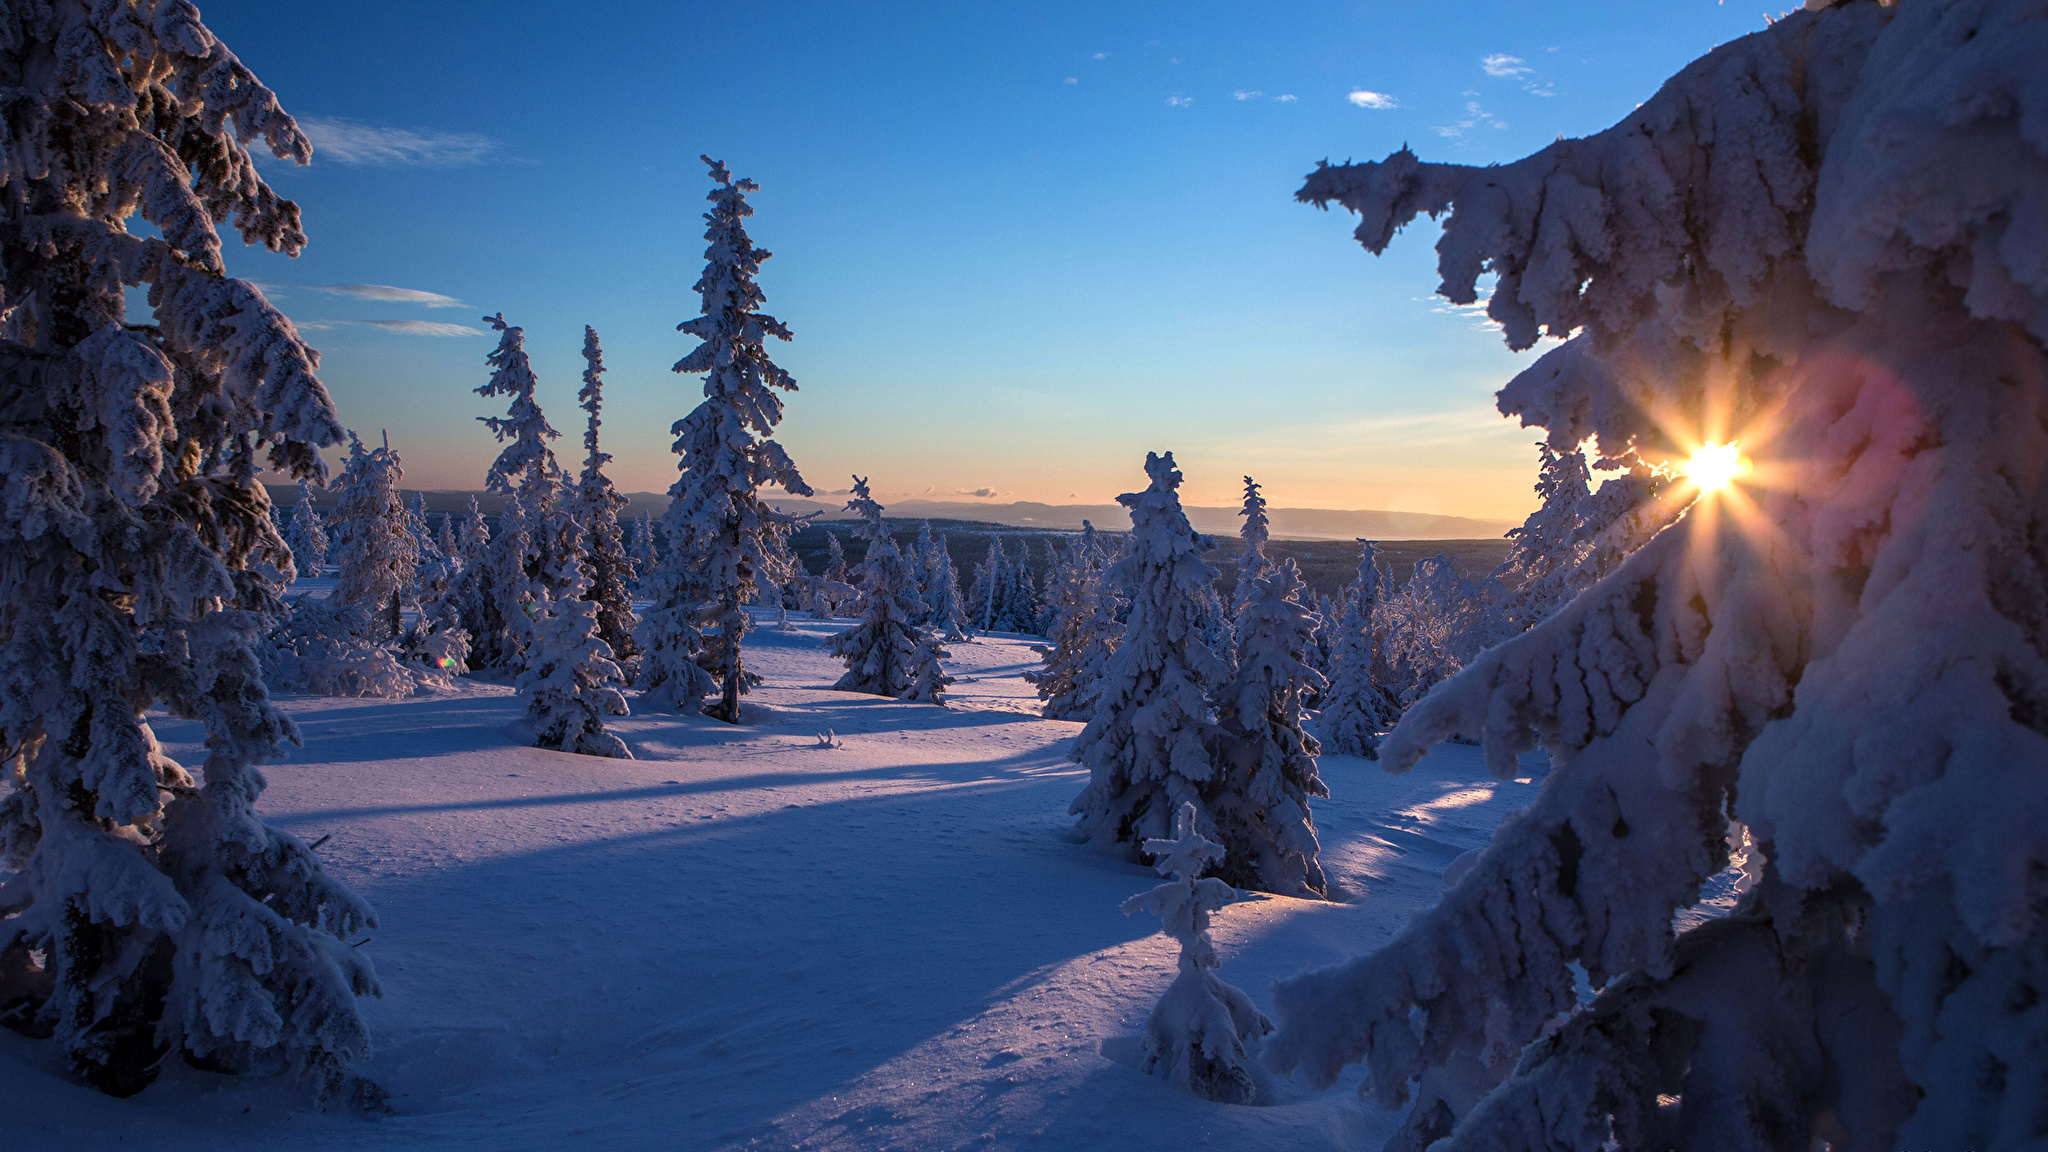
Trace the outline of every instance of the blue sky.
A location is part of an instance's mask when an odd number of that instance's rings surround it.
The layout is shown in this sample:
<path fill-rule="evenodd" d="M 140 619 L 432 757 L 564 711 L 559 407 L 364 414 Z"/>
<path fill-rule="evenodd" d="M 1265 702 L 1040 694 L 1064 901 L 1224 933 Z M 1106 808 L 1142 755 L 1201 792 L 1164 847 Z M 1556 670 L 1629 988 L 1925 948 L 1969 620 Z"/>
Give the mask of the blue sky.
<path fill-rule="evenodd" d="M 524 327 L 564 458 L 580 457 L 580 330 L 596 325 L 608 351 L 606 443 L 622 488 L 658 492 L 674 478 L 667 427 L 700 399 L 699 380 L 668 371 L 692 343 L 673 327 L 695 313 L 707 152 L 761 183 L 751 234 L 776 255 L 762 271 L 769 306 L 796 334 L 774 354 L 799 379 L 779 437 L 821 493 L 869 475 L 878 496 L 1100 502 L 1141 484 L 1144 451 L 1174 449 L 1190 503 L 1230 503 L 1249 471 L 1277 505 L 1399 509 L 1517 518 L 1532 504 L 1533 437 L 1492 412 L 1491 392 L 1524 363 L 1482 322 L 1434 297 L 1434 228 L 1412 228 L 1375 260 L 1348 239 L 1352 220 L 1291 201 L 1316 159 L 1376 159 L 1408 142 L 1427 160 L 1496 163 L 1613 123 L 1693 57 L 1764 25 L 1764 12 L 1702 0 L 1620 2 L 854 4 L 850 3 L 214 3 L 204 19 L 307 126 L 318 151 L 311 167 L 266 166 L 275 188 L 301 203 L 311 243 L 300 259 L 231 252 L 230 271 L 262 282 L 323 351 L 322 374 L 352 428 L 389 429 L 412 486 L 475 488 L 496 447 L 482 426 L 486 312 Z M 391 285 L 416 297 L 378 300 L 334 285 Z"/>

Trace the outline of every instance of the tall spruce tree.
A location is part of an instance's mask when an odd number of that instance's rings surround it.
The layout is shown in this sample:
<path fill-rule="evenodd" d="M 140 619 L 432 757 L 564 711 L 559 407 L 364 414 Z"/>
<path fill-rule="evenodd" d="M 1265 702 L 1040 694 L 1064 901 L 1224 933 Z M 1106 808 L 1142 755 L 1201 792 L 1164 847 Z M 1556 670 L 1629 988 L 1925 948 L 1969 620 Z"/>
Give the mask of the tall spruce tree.
<path fill-rule="evenodd" d="M 225 276 L 217 227 L 231 220 L 244 241 L 295 256 L 305 242 L 296 205 L 273 194 L 247 150 L 257 140 L 281 160 L 306 163 L 311 145 L 269 92 L 201 22 L 192 5 L 49 2 L 6 6 L 0 65 L 8 146 L 0 150 L 0 301 L 0 456 L 0 686 L 0 1016 L 51 1040 L 86 1081 L 117 1096 L 141 1090 L 173 1054 L 222 1070 L 305 1068 L 328 1090 L 342 1089 L 368 1038 L 355 998 L 377 990 L 368 957 L 344 943 L 373 921 L 368 907 L 323 870 L 307 845 L 255 815 L 265 782 L 259 768 L 299 735 L 268 698 L 252 647 L 279 610 L 271 577 L 288 559 L 257 476 L 260 462 L 288 478 L 325 479 L 317 450 L 343 438 L 332 403 L 313 370 L 318 356 L 253 284 Z M 158 746 L 144 715 L 157 706 L 205 727 L 203 787 Z M 129 325 L 127 289 L 147 285 L 148 325 Z"/>
<path fill-rule="evenodd" d="M 635 622 L 631 607 L 631 588 L 636 579 L 633 560 L 624 545 L 617 513 L 627 504 L 603 470 L 613 457 L 599 448 L 603 363 L 598 333 L 586 325 L 583 352 L 586 364 L 579 400 L 588 417 L 584 440 L 587 456 L 571 503 L 572 515 L 583 543 L 578 556 L 588 586 L 581 597 L 594 603 L 599 636 L 611 650 L 613 659 L 624 661 L 635 655 L 631 635 Z"/>
<path fill-rule="evenodd" d="M 1267 502 L 1261 494 L 1261 486 L 1249 476 L 1244 476 L 1244 503 L 1239 514 L 1244 520 L 1239 533 L 1244 546 L 1237 567 L 1235 590 L 1231 604 L 1233 620 L 1243 612 L 1245 606 L 1257 593 L 1258 582 L 1270 563 L 1265 551 L 1270 538 L 1270 521 L 1266 510 Z"/>
<path fill-rule="evenodd" d="M 507 416 L 478 417 L 505 447 L 487 470 L 485 488 L 491 492 L 517 496 L 524 519 L 524 553 L 521 564 L 525 585 L 544 595 L 559 589 L 555 574 L 563 571 L 557 543 L 563 506 L 561 498 L 563 473 L 549 443 L 560 435 L 549 423 L 535 397 L 537 381 L 523 343 L 523 329 L 507 325 L 501 313 L 483 319 L 501 333 L 499 346 L 486 357 L 493 375 L 474 391 L 481 396 L 508 396 Z"/>
<path fill-rule="evenodd" d="M 673 682 L 685 678 L 670 662 L 699 657 L 717 683 L 720 699 L 705 712 L 731 724 L 740 720 L 740 697 L 750 686 L 741 648 L 757 579 L 771 561 L 771 526 L 793 519 L 762 502 L 759 489 L 772 484 L 797 497 L 813 493 L 772 434 L 783 413 L 779 391 L 796 391 L 796 381 L 768 357 L 764 338 L 791 339 L 785 324 L 760 310 L 765 297 L 753 279 L 770 252 L 755 248 L 742 223 L 753 213 L 744 196 L 758 187 L 752 180 L 733 180 L 723 164 L 706 158 L 715 187 L 708 196 L 706 266 L 694 289 L 701 295 L 701 315 L 677 326 L 702 342 L 673 368 L 678 373 L 704 373 L 703 403 L 672 427 L 680 472 L 666 517 L 670 555 L 649 589 L 665 644 L 641 644 L 660 675 Z M 686 632 L 697 632 L 694 649 Z"/>
<path fill-rule="evenodd" d="M 329 552 L 330 541 L 323 518 L 315 506 L 308 483 L 302 479 L 298 486 L 298 498 L 284 532 L 298 575 L 317 578 Z"/>
<path fill-rule="evenodd" d="M 1132 516 L 1131 553 L 1105 573 L 1108 581 L 1133 588 L 1134 598 L 1124 638 L 1109 661 L 1096 711 L 1074 745 L 1073 756 L 1090 770 L 1090 782 L 1071 804 L 1076 836 L 1102 849 L 1135 856 L 1144 839 L 1165 839 L 1173 829 L 1174 814 L 1183 803 L 1195 803 L 1204 835 L 1215 833 L 1203 792 L 1215 779 L 1209 692 L 1229 679 L 1230 669 L 1201 642 L 1196 630 L 1218 574 L 1201 557 L 1214 543 L 1191 528 L 1178 498 L 1181 476 L 1170 453 L 1148 455 L 1144 466 L 1151 485 L 1143 492 L 1118 496 Z"/>

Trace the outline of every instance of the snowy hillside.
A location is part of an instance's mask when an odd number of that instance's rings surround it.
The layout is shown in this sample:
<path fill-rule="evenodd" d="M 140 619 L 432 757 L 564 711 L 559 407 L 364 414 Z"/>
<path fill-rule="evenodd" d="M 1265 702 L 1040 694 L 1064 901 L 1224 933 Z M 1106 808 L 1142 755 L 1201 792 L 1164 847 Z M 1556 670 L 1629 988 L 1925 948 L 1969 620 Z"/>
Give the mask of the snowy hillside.
<path fill-rule="evenodd" d="M 702 717 L 636 717 L 612 723 L 637 759 L 611 760 L 528 748 L 511 689 L 463 679 L 457 692 L 396 701 L 287 697 L 307 746 L 272 769 L 262 809 L 288 831 L 323 844 L 321 858 L 379 911 L 368 942 L 385 996 L 366 1002 L 377 1048 L 364 1070 L 392 1091 L 395 1115 L 316 1113 L 268 1080 L 237 1081 L 176 1066 L 136 1098 L 113 1099 L 61 1077 L 48 1049 L 0 1031 L 0 1108 L 16 1146 L 197 1148 L 1133 1148 L 1378 1146 L 1400 1118 L 1357 1103 L 1355 1074 L 1324 1093 L 1273 1082 L 1259 1108 L 1208 1104 L 1135 1070 L 1138 1029 L 1173 973 L 1174 945 L 1148 916 L 1124 918 L 1116 907 L 1158 877 L 1066 841 L 1068 803 L 1087 779 L 1066 753 L 1080 725 L 1040 719 L 1022 671 L 1039 663 L 1030 637 L 993 637 L 954 646 L 952 706 L 944 709 L 826 690 L 843 669 L 821 646 L 843 623 L 798 622 L 798 632 L 752 631 L 748 661 L 768 678 L 746 701 L 754 723 L 737 729 Z M 1315 804 L 1324 865 L 1343 903 L 1250 896 L 1217 915 L 1224 976 L 1270 1010 L 1269 981 L 1381 944 L 1438 891 L 1441 872 L 1537 790 L 1488 779 L 1475 749 L 1445 746 L 1405 778 L 1344 756 L 1321 762 L 1333 798 Z M 154 718 L 170 754 L 197 764 L 197 726 Z"/>

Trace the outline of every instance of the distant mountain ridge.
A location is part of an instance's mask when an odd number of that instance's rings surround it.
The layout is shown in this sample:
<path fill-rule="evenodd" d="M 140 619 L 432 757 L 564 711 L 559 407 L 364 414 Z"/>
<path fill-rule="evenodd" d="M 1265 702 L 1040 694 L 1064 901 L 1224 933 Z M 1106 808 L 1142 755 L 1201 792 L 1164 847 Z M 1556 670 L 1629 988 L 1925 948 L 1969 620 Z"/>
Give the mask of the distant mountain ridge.
<path fill-rule="evenodd" d="M 1519 522 L 1383 510 L 1304 509 L 1269 507 L 1270 533 L 1279 539 L 1330 540 L 1480 539 L 1501 536 Z M 972 521 L 1059 531 L 1079 531 L 1085 519 L 1102 529 L 1120 531 L 1128 527 L 1128 512 L 1118 504 L 1051 505 L 1033 502 L 994 503 L 918 500 L 905 500 L 886 506 L 888 518 Z M 429 512 L 460 512 L 466 510 L 468 499 L 474 495 L 484 513 L 501 512 L 505 498 L 491 493 L 431 490 L 424 492 Z M 1192 527 L 1210 535 L 1235 535 L 1241 523 L 1238 507 L 1185 506 Z M 772 498 L 769 503 L 793 513 L 818 512 L 820 520 L 844 520 L 856 518 L 839 504 L 800 498 Z M 665 494 L 630 493 L 622 519 L 662 513 L 670 500 Z M 288 509 L 297 499 L 293 486 L 272 485 L 272 501 Z M 315 502 L 324 509 L 334 503 L 330 494 L 318 493 Z"/>

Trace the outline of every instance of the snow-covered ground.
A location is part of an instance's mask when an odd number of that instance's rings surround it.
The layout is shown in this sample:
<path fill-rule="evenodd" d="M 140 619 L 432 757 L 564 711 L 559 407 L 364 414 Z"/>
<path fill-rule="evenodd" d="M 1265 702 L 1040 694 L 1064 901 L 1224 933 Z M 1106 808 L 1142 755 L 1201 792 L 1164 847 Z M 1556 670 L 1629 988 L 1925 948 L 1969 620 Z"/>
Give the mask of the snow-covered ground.
<path fill-rule="evenodd" d="M 1022 672 L 1038 663 L 1027 637 L 952 645 L 953 706 L 943 709 L 828 691 L 840 668 L 820 647 L 835 625 L 801 620 L 795 633 L 757 630 L 749 644 L 767 683 L 750 697 L 753 723 L 735 728 L 697 717 L 637 716 L 616 724 L 638 760 L 605 761 L 522 746 L 519 702 L 506 687 L 465 681 L 460 693 L 393 701 L 287 697 L 307 743 L 292 761 L 271 767 L 263 811 L 306 840 L 381 913 L 369 940 L 386 995 L 367 1006 L 378 1046 L 365 1071 L 393 1091 L 393 1116 L 309 1113 L 299 1093 L 273 1081 L 235 1081 L 174 1066 L 137 1098 L 112 1100 L 55 1076 L 47 1048 L 0 1031 L 0 1107 L 11 1146 L 27 1148 L 732 1148 L 911 1149 L 1378 1148 L 1397 1120 L 1355 1100 L 1357 1072 L 1326 1093 L 1276 1081 L 1259 1108 L 1212 1105 L 1135 1070 L 1136 1032 L 1173 973 L 1175 947 L 1149 918 L 1120 916 L 1118 902 L 1156 882 L 1152 873 L 1068 843 L 1066 806 L 1086 777 L 1066 756 L 1079 725 L 1040 719 Z M 1218 914 L 1224 977 L 1270 1008 L 1270 980 L 1378 945 L 1437 893 L 1442 869 L 1533 795 L 1533 784 L 1492 782 L 1473 748 L 1445 746 L 1404 778 L 1343 756 L 1321 763 L 1333 797 L 1315 806 L 1325 866 L 1344 899 L 1328 903 L 1252 895 Z M 199 762 L 195 725 L 163 721 L 158 735 L 185 764 Z"/>

